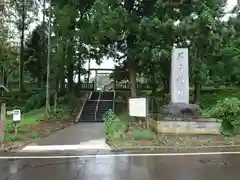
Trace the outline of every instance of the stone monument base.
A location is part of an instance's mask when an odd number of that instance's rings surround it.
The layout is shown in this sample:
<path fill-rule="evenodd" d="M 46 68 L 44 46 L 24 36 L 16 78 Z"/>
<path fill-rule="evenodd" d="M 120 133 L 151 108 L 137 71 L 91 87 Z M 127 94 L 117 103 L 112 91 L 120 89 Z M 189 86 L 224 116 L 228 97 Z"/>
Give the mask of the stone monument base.
<path fill-rule="evenodd" d="M 178 103 L 173 103 L 168 105 L 167 105 L 163 107 L 161 114 L 164 116 L 182 117 L 195 117 L 200 116 L 201 112 L 201 110 L 199 106 L 195 104 Z"/>
<path fill-rule="evenodd" d="M 200 118 L 188 119 L 189 120 L 179 118 L 178 120 L 171 120 L 167 118 L 163 120 L 156 120 L 152 118 L 150 118 L 149 123 L 150 121 L 150 126 L 154 131 L 158 133 L 177 134 L 189 134 L 194 135 L 192 134 L 199 135 L 220 135 L 221 133 L 221 123 L 216 120 L 218 119 L 210 118 L 198 117 Z"/>

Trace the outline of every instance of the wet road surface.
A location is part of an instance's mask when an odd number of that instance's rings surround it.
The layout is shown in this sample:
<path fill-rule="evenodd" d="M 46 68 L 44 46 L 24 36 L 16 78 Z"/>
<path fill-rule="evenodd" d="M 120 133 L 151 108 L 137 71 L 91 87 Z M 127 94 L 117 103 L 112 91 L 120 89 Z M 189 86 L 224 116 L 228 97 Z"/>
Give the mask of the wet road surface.
<path fill-rule="evenodd" d="M 34 154 L 39 158 L 44 158 L 45 155 L 45 159 L 39 159 L 33 158 L 33 154 L 27 158 L 23 159 L 0 159 L 0 164 L 1 180 L 51 180 L 113 180 L 195 180 L 240 180 L 240 173 L 239 169 L 240 165 L 240 154 L 226 155 L 198 155 L 164 156 L 152 156 L 124 154 L 105 153 L 101 153 L 97 155 L 91 155 L 85 156 L 79 152 L 79 155 L 75 155 L 71 157 L 67 157 L 66 154 L 56 154 L 60 156 L 52 156 L 52 154 Z M 27 154 L 16 153 L 14 154 L 5 154 L 5 157 L 20 156 Z M 106 154 L 110 154 L 112 156 L 107 156 Z"/>

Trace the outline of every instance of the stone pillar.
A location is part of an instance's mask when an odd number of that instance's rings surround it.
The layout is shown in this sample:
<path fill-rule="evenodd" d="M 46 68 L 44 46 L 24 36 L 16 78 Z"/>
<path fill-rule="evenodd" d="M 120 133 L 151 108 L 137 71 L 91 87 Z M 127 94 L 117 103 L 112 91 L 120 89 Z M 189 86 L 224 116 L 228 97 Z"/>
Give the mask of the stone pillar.
<path fill-rule="evenodd" d="M 171 102 L 174 103 L 182 103 L 189 104 L 189 73 L 188 54 L 188 49 L 186 48 L 173 48 L 172 54 L 171 67 Z"/>
<path fill-rule="evenodd" d="M 194 104 L 189 104 L 189 74 L 188 53 L 188 49 L 186 48 L 173 48 L 172 54 L 171 71 L 171 103 L 163 108 L 162 113 L 165 116 L 169 116 L 177 121 L 176 117 L 183 117 L 185 118 L 190 117 L 190 118 L 199 116 L 201 114 L 201 110 L 199 106 Z"/>

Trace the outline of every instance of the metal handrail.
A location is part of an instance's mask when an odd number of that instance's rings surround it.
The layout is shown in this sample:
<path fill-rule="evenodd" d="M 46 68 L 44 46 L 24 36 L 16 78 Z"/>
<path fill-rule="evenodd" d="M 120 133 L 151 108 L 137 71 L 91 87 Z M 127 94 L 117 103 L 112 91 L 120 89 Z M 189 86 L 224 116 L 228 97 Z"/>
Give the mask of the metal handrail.
<path fill-rule="evenodd" d="M 97 105 L 95 111 L 95 122 L 97 118 L 98 105 L 99 107 L 100 100 L 102 93 L 100 90 L 99 95 L 97 102 Z"/>
<path fill-rule="evenodd" d="M 85 98 L 84 102 L 77 117 L 76 116 L 75 122 L 79 122 L 78 121 L 80 118 L 82 114 L 83 109 L 84 107 L 91 94 L 88 96 L 88 98 Z M 92 92 L 91 91 L 91 93 L 92 93 Z"/>
<path fill-rule="evenodd" d="M 92 90 L 88 98 L 89 99 L 91 99 L 92 95 Z"/>

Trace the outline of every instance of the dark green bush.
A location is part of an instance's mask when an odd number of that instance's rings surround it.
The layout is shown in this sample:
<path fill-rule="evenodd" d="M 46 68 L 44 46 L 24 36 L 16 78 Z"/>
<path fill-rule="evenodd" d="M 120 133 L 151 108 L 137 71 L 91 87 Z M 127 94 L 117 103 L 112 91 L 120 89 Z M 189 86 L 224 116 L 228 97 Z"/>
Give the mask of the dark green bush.
<path fill-rule="evenodd" d="M 221 120 L 223 132 L 224 133 L 227 135 L 230 133 L 231 134 L 235 134 L 239 133 L 240 121 L 240 99 L 239 99 L 235 97 L 231 98 L 226 98 L 223 100 L 219 100 L 216 105 L 211 110 L 210 108 L 209 114 L 210 116 L 218 118 Z"/>
<path fill-rule="evenodd" d="M 44 91 L 41 91 L 37 92 L 35 94 L 31 95 L 29 99 L 28 98 L 24 107 L 24 111 L 27 112 L 31 110 L 43 107 L 45 103 L 45 93 Z"/>

